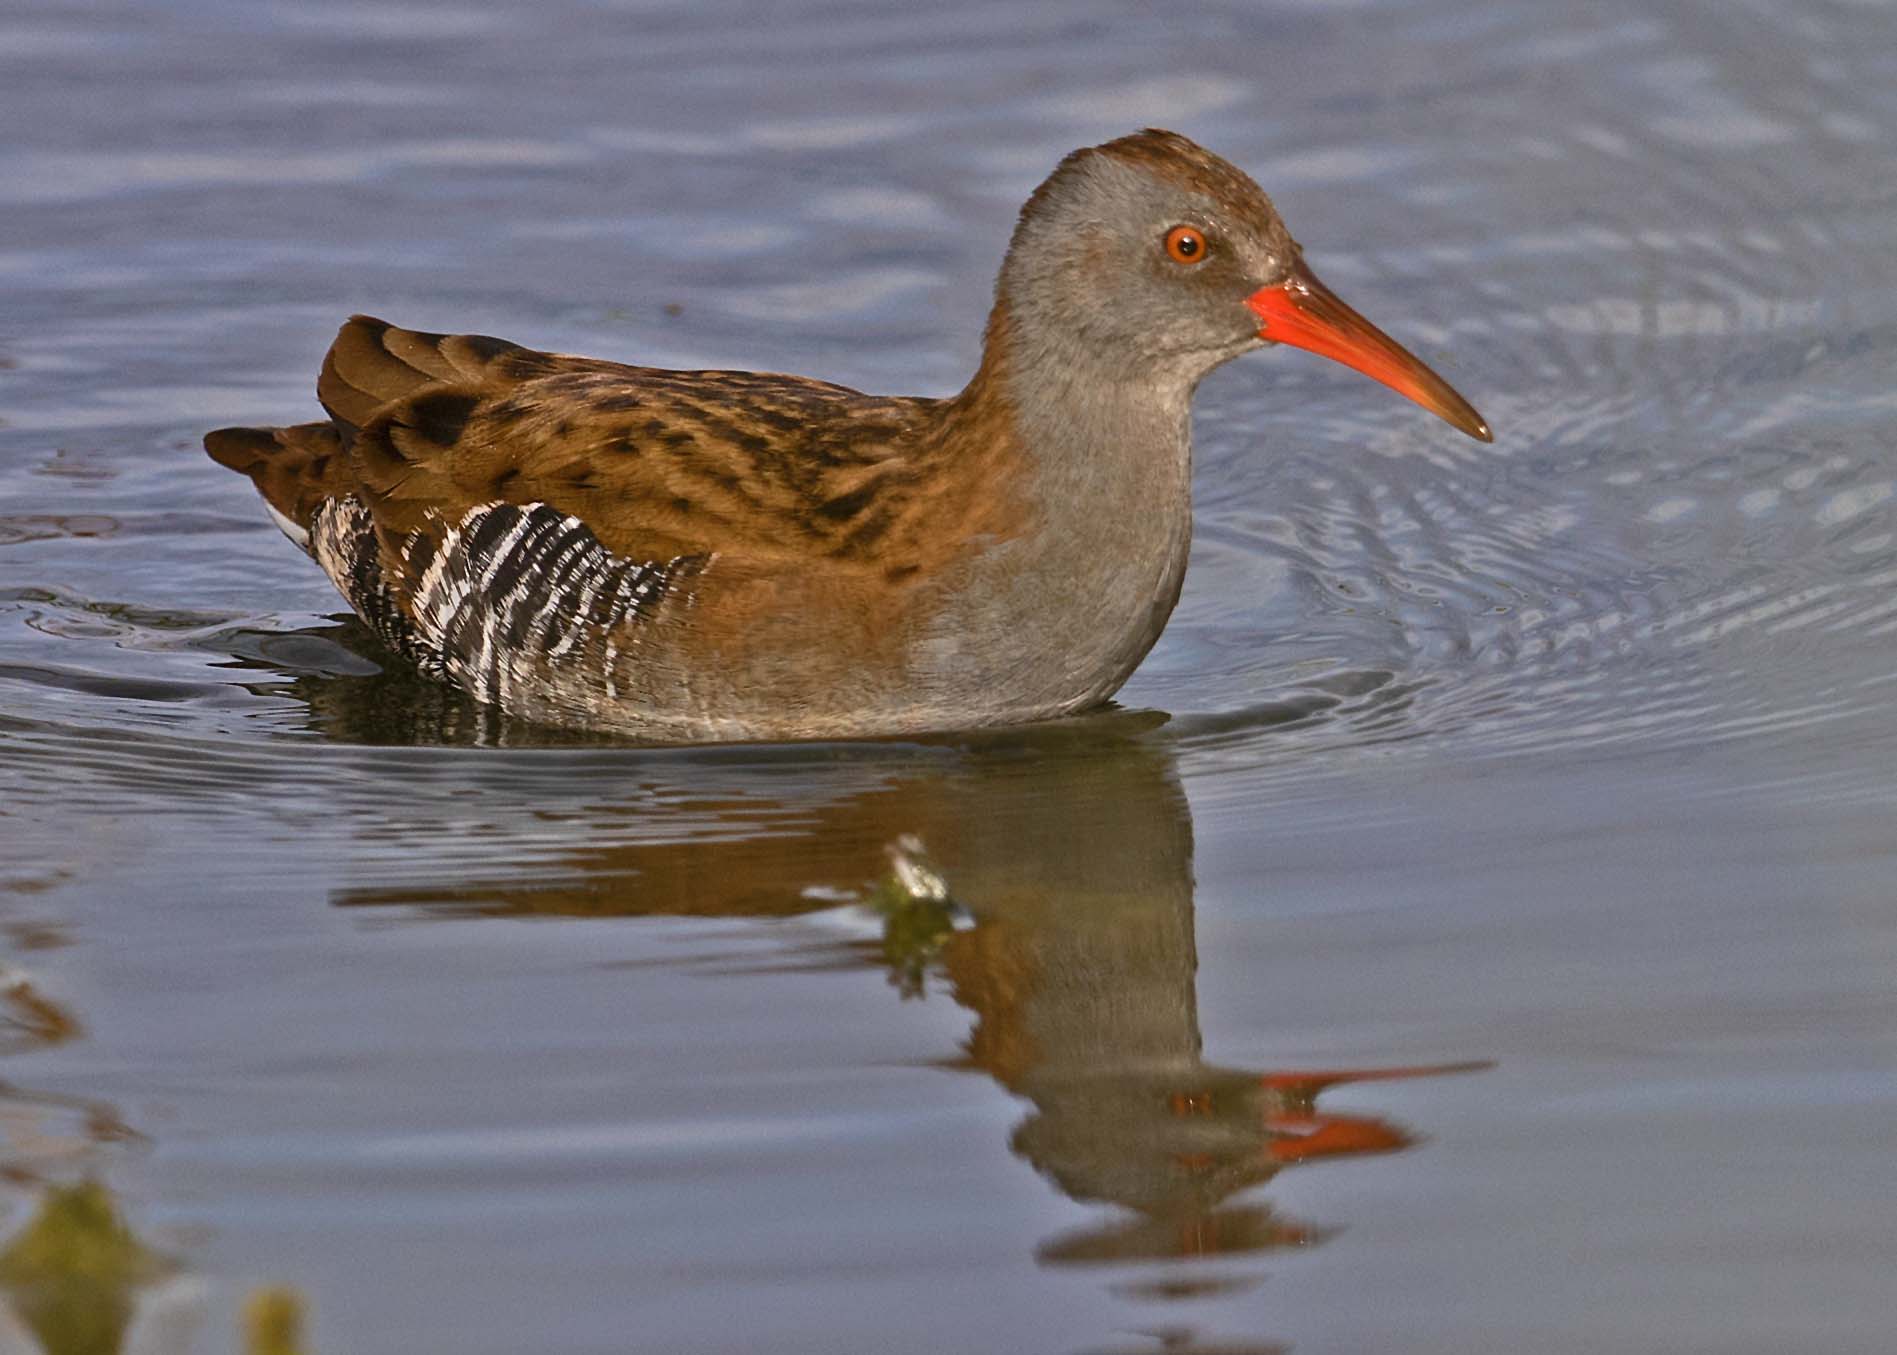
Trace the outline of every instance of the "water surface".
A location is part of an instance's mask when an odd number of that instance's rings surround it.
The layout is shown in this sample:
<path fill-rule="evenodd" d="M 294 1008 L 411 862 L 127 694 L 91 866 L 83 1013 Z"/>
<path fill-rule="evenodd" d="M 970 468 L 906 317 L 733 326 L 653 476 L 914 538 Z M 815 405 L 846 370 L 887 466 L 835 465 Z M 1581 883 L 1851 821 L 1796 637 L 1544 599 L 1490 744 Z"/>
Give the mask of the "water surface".
<path fill-rule="evenodd" d="M 223 1352 L 256 1285 L 294 1286 L 320 1352 L 865 1351 L 1888 1351 L 1897 1072 L 1897 791 L 1897 13 L 1874 3 L 981 5 L 930 15 L 860 4 L 165 5 L 16 0 L 0 30 L 0 946 L 5 947 L 0 1350 Z M 319 355 L 347 312 L 644 362 L 799 370 L 879 391 L 947 394 L 966 377 L 1013 209 L 1062 152 L 1150 122 L 1178 127 L 1256 173 L 1329 283 L 1470 394 L 1499 433 L 1480 447 L 1349 373 L 1294 353 L 1257 354 L 1212 376 L 1197 399 L 1199 533 L 1180 611 L 1115 710 L 1050 728 L 896 743 L 656 752 L 526 728 L 399 670 L 196 439 L 211 425 L 310 418 Z M 84 1290 L 48 1283 L 45 1237 L 126 1228 Z"/>

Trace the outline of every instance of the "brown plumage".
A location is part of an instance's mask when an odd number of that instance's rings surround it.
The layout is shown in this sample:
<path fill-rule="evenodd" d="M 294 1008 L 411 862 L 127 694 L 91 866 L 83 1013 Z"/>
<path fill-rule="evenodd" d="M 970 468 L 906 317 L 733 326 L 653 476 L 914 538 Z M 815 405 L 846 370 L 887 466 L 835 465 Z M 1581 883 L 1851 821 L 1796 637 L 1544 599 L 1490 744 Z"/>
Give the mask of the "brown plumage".
<path fill-rule="evenodd" d="M 609 550 L 642 560 L 717 548 L 748 556 L 861 563 L 894 544 L 898 555 L 924 550 L 916 522 L 948 490 L 979 490 L 979 481 L 950 473 L 939 433 L 941 400 L 869 397 L 843 387 L 795 376 L 734 371 L 678 372 L 540 352 L 486 336 L 419 333 L 358 315 L 345 324 L 325 357 L 317 393 L 332 422 L 284 429 L 226 429 L 206 437 L 212 458 L 253 478 L 267 501 L 300 527 L 328 499 L 363 491 L 373 498 L 380 520 L 409 531 L 428 515 L 482 502 L 546 503 L 584 520 Z M 1005 449 L 993 441 L 974 448 L 964 471 L 994 471 Z M 968 494 L 963 509 L 979 514 L 978 492 Z"/>
<path fill-rule="evenodd" d="M 213 459 L 250 477 L 273 511 L 388 644 L 426 670 L 528 718 L 670 740 L 836 736 L 995 723 L 1059 714 L 1106 699 L 1150 647 L 1178 595 L 1190 527 L 1187 399 L 1203 371 L 1262 342 L 1260 291 L 1314 285 L 1268 201 L 1241 172 L 1173 133 L 1146 132 L 1069 156 L 1024 208 L 999 284 L 981 369 L 953 399 L 880 398 L 803 377 L 730 371 L 678 372 L 547 353 L 485 336 L 418 333 L 359 315 L 345 324 L 324 360 L 317 392 L 330 421 L 279 429 L 221 429 L 205 438 Z M 1198 247 L 1167 257 L 1181 229 L 1197 233 Z M 1459 409 L 1431 404 L 1472 431 Z"/>

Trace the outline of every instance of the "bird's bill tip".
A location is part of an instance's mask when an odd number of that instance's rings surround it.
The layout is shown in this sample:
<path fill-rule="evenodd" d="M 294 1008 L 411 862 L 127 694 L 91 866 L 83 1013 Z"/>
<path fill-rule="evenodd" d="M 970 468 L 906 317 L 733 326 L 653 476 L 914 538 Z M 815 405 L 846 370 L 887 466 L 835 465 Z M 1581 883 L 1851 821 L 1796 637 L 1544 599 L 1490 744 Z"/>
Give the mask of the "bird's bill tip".
<path fill-rule="evenodd" d="M 1439 375 L 1340 300 L 1300 260 L 1282 281 L 1266 285 L 1247 298 L 1246 305 L 1259 318 L 1259 338 L 1305 349 L 1348 366 L 1400 393 L 1469 436 L 1484 442 L 1493 442 L 1493 434 L 1484 418 Z"/>

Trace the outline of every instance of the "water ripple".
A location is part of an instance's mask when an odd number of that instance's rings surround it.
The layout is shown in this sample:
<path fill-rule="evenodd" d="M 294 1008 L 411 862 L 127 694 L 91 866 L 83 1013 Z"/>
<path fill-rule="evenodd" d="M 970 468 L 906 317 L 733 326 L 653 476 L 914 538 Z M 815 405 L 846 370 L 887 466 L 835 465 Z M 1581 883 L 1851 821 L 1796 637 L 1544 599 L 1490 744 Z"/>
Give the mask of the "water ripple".
<path fill-rule="evenodd" d="M 1163 741 L 1293 778 L 1339 757 L 1442 757 L 1795 736 L 1878 708 L 1897 551 L 1897 483 L 1888 472 L 1897 330 L 1897 195 L 1878 130 L 1896 113 L 1857 18 L 1837 8 L 1751 16 L 1793 56 L 1767 80 L 1744 42 L 1683 48 L 1664 19 L 1418 13 L 1347 43 L 1322 9 L 1277 16 L 1302 53 L 1263 96 L 1225 57 L 1242 15 L 1188 42 L 1163 75 L 1111 55 L 1052 91 L 1002 100 L 1082 16 L 1058 5 L 1022 23 L 1019 47 L 970 66 L 968 16 L 911 21 L 851 10 L 823 32 L 832 56 L 873 57 L 907 93 L 843 108 L 778 89 L 765 104 L 730 104 L 765 38 L 735 29 L 719 39 L 663 13 L 601 15 L 603 49 L 636 21 L 639 43 L 561 69 L 586 116 L 499 124 L 473 115 L 502 58 L 483 39 L 505 29 L 516 76 L 550 76 L 549 58 L 506 16 L 352 6 L 303 26 L 346 43 L 428 44 L 426 73 L 375 62 L 338 85 L 231 71 L 228 92 L 259 135 L 228 145 L 189 121 L 150 143 L 98 145 L 38 132 L 7 152 L 9 195 L 30 226 L 83 201 L 83 227 L 22 233 L 0 261 L 27 312 L 6 343 L 14 462 L 2 465 L 0 652 L 17 778 L 38 779 L 58 762 L 120 788 L 274 783 L 290 750 L 368 745 L 500 746 L 506 759 L 581 750 L 393 672 L 360 636 L 320 620 L 329 592 L 190 451 L 202 424 L 295 411 L 342 292 L 414 301 L 476 328 L 536 325 L 555 347 L 815 371 L 868 385 L 947 389 L 968 366 L 987 280 L 1017 197 L 1088 124 L 1185 120 L 1261 174 L 1329 281 L 1475 396 L 1501 434 L 1492 448 L 1455 438 L 1350 373 L 1291 352 L 1252 357 L 1208 381 L 1199 403 L 1199 541 L 1182 609 L 1123 700 L 1169 714 Z M 258 214 L 252 234 L 122 233 L 153 196 Z M 509 171 L 535 176 L 531 200 L 499 221 L 473 185 Z M 688 68 L 676 108 L 622 105 L 626 82 Z M 1491 93 L 1533 79 L 1562 116 L 1520 125 Z M 160 28 L 140 28 L 110 53 L 126 72 L 161 60 Z M 54 63 L 87 33 L 15 24 Z M 341 196 L 353 203 L 352 231 L 310 242 Z M 137 751 L 98 752 L 112 731 L 140 730 Z M 1454 115 L 1454 136 L 1403 131 Z M 627 303 L 598 302 L 604 270 Z M 379 221 L 426 220 L 431 238 Z"/>

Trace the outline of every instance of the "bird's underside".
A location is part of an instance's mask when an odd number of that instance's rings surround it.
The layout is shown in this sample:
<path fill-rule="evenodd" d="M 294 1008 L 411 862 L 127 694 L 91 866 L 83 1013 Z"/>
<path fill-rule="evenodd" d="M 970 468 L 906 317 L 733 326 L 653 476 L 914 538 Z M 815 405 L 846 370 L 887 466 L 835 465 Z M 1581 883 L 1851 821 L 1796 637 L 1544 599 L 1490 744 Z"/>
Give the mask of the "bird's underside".
<path fill-rule="evenodd" d="M 485 336 L 421 334 L 357 316 L 343 328 L 324 362 L 317 393 L 331 420 L 285 428 L 220 429 L 205 440 L 212 457 L 252 479 L 283 527 L 318 563 L 382 642 L 421 670 L 524 718 L 664 739 L 807 737 L 927 728 L 940 717 L 889 682 L 885 650 L 928 609 L 918 580 L 943 568 L 942 543 L 980 536 L 994 505 L 977 494 L 943 498 L 928 436 L 937 401 L 875 398 L 807 378 L 743 372 L 672 372 L 539 352 Z M 943 531 L 942 515 L 966 520 L 967 531 Z"/>

